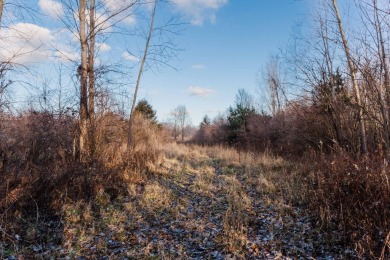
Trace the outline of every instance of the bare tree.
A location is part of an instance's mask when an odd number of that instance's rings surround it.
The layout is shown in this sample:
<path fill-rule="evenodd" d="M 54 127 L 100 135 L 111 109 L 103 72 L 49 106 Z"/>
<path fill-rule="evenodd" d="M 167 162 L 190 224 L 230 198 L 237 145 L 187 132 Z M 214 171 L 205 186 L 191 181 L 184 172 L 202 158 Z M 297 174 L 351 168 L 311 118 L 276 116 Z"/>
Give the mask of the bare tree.
<path fill-rule="evenodd" d="M 115 3 L 111 0 L 82 0 L 77 3 L 70 0 L 62 0 L 66 15 L 59 17 L 67 29 L 74 35 L 78 36 L 80 44 L 81 61 L 77 71 L 80 83 L 80 109 L 79 114 L 80 118 L 79 123 L 80 132 L 79 143 L 79 150 L 80 160 L 86 162 L 94 156 L 95 144 L 94 136 L 95 122 L 96 75 L 97 73 L 95 63 L 95 58 L 97 54 L 96 43 L 97 38 L 108 33 L 110 28 L 114 27 L 120 22 L 134 13 L 130 10 L 140 1 L 136 0 L 127 1 L 122 3 Z"/>
<path fill-rule="evenodd" d="M 371 0 L 373 1 L 374 15 L 374 23 L 377 35 L 378 41 L 378 53 L 380 57 L 383 64 L 385 91 L 389 91 L 390 87 L 390 78 L 389 71 L 388 58 L 387 53 L 385 49 L 385 40 L 383 36 L 382 18 L 379 14 L 379 10 L 377 4 L 377 0 Z"/>
<path fill-rule="evenodd" d="M 386 147 L 387 153 L 389 153 L 390 145 L 389 125 L 388 122 L 390 114 L 389 108 L 386 115 L 386 99 L 389 103 L 390 79 L 388 61 L 387 53 L 385 50 L 385 42 L 383 37 L 383 33 L 381 21 L 378 10 L 377 5 L 377 1 L 373 0 L 374 10 L 374 19 L 376 27 L 376 31 L 378 40 L 378 54 L 379 54 L 382 66 L 381 67 L 381 71 L 383 71 L 384 79 L 384 87 L 380 83 L 380 103 L 381 111 L 383 119 L 383 129 L 384 139 Z"/>
<path fill-rule="evenodd" d="M 356 101 L 358 108 L 358 119 L 360 127 L 360 134 L 361 150 L 363 154 L 367 154 L 367 145 L 366 128 L 364 120 L 364 110 L 362 102 L 361 97 L 360 91 L 357 79 L 357 70 L 353 61 L 349 47 L 348 42 L 346 38 L 342 22 L 338 9 L 337 0 L 332 0 L 334 13 L 336 17 L 340 35 L 341 37 L 345 55 L 347 59 L 350 75 L 352 82 Z"/>
<path fill-rule="evenodd" d="M 176 107 L 175 107 L 173 111 L 171 112 L 171 116 L 170 121 L 173 129 L 172 129 L 175 140 L 177 140 L 177 137 L 180 136 L 182 141 L 184 141 L 184 138 L 186 134 L 186 128 L 190 123 L 190 118 L 189 113 L 185 106 L 184 105 L 180 105 Z"/>
<path fill-rule="evenodd" d="M 141 77 L 143 73 L 145 62 L 148 54 L 150 42 L 152 35 L 156 11 L 157 4 L 157 0 L 153 0 L 153 6 L 151 14 L 151 19 L 150 23 L 149 32 L 146 40 L 144 52 L 139 70 L 135 89 L 129 118 L 128 127 L 128 140 L 127 147 L 129 154 L 132 142 L 132 134 L 133 115 L 137 97 Z"/>
<path fill-rule="evenodd" d="M 330 122 L 335 134 L 335 140 L 339 145 L 343 146 L 346 141 L 342 132 L 342 124 L 341 115 L 345 102 L 340 102 L 340 99 L 346 98 L 343 79 L 338 69 L 335 70 L 333 63 L 335 59 L 334 54 L 330 49 L 336 49 L 332 45 L 331 36 L 329 32 L 331 28 L 330 22 L 328 18 L 328 13 L 318 14 L 318 27 L 316 31 L 319 41 L 319 46 L 317 49 L 321 58 L 324 62 L 317 63 L 318 70 L 317 73 L 319 74 L 315 83 L 313 94 L 313 99 L 318 108 L 322 109 L 326 113 L 322 113 L 326 121 Z"/>
<path fill-rule="evenodd" d="M 4 107 L 7 107 L 9 103 L 9 97 L 7 92 L 7 88 L 14 82 L 11 80 L 6 78 L 6 75 L 9 69 L 10 69 L 7 63 L 0 63 L 0 113 L 3 111 Z"/>
<path fill-rule="evenodd" d="M 89 150 L 90 156 L 94 157 L 95 149 L 95 141 L 93 137 L 95 136 L 95 65 L 95 57 L 96 25 L 95 21 L 96 19 L 96 15 L 95 0 L 90 0 L 89 13 L 89 37 L 88 60 L 88 71 L 87 69 L 88 75 L 88 110 L 89 136 L 92 138 L 89 138 Z"/>
<path fill-rule="evenodd" d="M 265 102 L 271 112 L 272 116 L 274 116 L 280 112 L 282 108 L 282 98 L 283 94 L 282 85 L 279 56 L 270 56 L 265 66 L 264 70 L 262 74 L 262 79 L 258 79 L 260 95 L 262 98 L 261 102 Z M 264 109 L 263 103 L 261 109 Z"/>
<path fill-rule="evenodd" d="M 185 133 L 186 126 L 189 124 L 190 117 L 189 119 L 189 114 L 185 106 L 183 105 L 181 105 L 177 107 L 179 123 L 181 132 L 181 140 L 184 141 Z"/>
<path fill-rule="evenodd" d="M 387 37 L 383 35 L 385 32 L 382 26 L 386 24 L 386 14 L 380 13 L 377 0 L 370 0 L 370 3 L 363 1 L 357 1 L 356 3 L 362 16 L 362 20 L 371 41 L 366 41 L 363 36 L 361 40 L 364 48 L 370 57 L 366 57 L 364 60 L 364 64 L 359 64 L 361 72 L 366 83 L 372 85 L 372 89 L 376 91 L 378 98 L 376 107 L 379 107 L 380 118 L 377 119 L 381 122 L 383 140 L 387 154 L 389 154 L 390 145 L 389 122 L 390 110 L 387 109 L 389 103 L 390 81 L 388 59 L 386 47 L 388 43 L 386 41 Z M 379 69 L 369 69 L 371 63 L 377 63 Z M 370 116 L 376 118 L 376 113 L 371 111 Z M 377 71 L 376 75 L 372 75 L 372 72 Z"/>
<path fill-rule="evenodd" d="M 4 104 L 5 100 L 5 96 L 6 92 L 5 93 L 6 88 L 10 85 L 11 81 L 7 81 L 3 79 L 8 68 L 6 67 L 8 67 L 6 63 L 1 63 L 0 74 L 0 113 L 2 108 L 2 107 Z M 2 0 L 0 0 L 0 30 L 2 26 L 2 20 L 4 5 L 4 1 Z"/>
<path fill-rule="evenodd" d="M 2 26 L 2 18 L 3 14 L 4 2 L 3 0 L 0 0 L 0 29 Z"/>
<path fill-rule="evenodd" d="M 148 60 L 156 66 L 161 65 L 173 68 L 168 62 L 174 57 L 175 57 L 178 50 L 173 40 L 172 35 L 178 35 L 180 30 L 179 27 L 181 25 L 179 17 L 173 16 L 162 25 L 155 25 L 155 19 L 157 7 L 161 3 L 169 3 L 169 1 L 161 0 L 153 0 L 146 3 L 149 5 L 150 17 L 149 27 L 145 39 L 145 44 L 140 61 L 140 66 L 138 72 L 137 79 L 132 101 L 128 126 L 128 141 L 127 145 L 128 153 L 130 154 L 130 150 L 132 143 L 132 129 L 134 109 L 137 101 L 139 87 L 140 85 L 141 79 L 146 67 L 152 67 L 148 62 Z M 154 35 L 157 39 L 153 40 Z"/>
<path fill-rule="evenodd" d="M 78 17 L 79 19 L 80 31 L 79 31 L 81 51 L 81 64 L 79 68 L 80 86 L 80 121 L 79 125 L 80 129 L 79 150 L 80 154 L 80 161 L 86 161 L 89 157 L 89 153 L 88 149 L 89 145 L 88 138 L 88 98 L 87 93 L 88 71 L 88 46 L 86 28 L 86 20 L 87 0 L 80 0 Z"/>
<path fill-rule="evenodd" d="M 177 114 L 176 107 L 172 112 L 171 110 L 171 115 L 169 119 L 168 120 L 168 124 L 170 127 L 171 128 L 171 132 L 176 142 L 180 134 L 179 121 L 177 116 L 175 115 Z"/>
<path fill-rule="evenodd" d="M 253 107 L 253 98 L 245 89 L 241 88 L 240 88 L 237 93 L 235 97 L 235 101 L 236 105 L 241 107 L 242 108 L 252 109 Z"/>

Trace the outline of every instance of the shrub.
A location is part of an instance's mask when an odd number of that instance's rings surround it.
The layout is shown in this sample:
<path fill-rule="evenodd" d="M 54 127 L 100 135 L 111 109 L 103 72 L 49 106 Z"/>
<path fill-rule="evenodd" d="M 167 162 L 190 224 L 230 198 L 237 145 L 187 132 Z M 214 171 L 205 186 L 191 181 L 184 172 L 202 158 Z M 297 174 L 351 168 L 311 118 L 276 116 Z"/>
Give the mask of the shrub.
<path fill-rule="evenodd" d="M 309 203 L 310 207 L 316 214 L 321 221 L 321 225 L 326 229 L 331 230 L 342 230 L 346 235 L 355 245 L 357 251 L 362 257 L 379 258 L 383 248 L 389 254 L 389 242 L 386 237 L 390 231 L 390 209 L 389 205 L 390 197 L 390 172 L 389 166 L 385 165 L 376 158 L 372 158 L 360 161 L 353 159 L 344 153 L 326 156 L 321 160 L 306 162 L 307 168 L 306 174 L 311 177 L 309 179 L 312 188 Z"/>

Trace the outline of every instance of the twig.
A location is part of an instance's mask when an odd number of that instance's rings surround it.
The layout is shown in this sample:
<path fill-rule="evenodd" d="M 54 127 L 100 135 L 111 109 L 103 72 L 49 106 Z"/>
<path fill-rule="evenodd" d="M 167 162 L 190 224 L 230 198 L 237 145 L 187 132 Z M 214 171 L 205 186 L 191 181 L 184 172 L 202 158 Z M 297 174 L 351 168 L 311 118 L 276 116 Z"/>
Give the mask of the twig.
<path fill-rule="evenodd" d="M 36 208 L 36 225 L 38 225 L 39 217 L 39 210 L 38 205 L 35 199 L 30 195 L 31 199 L 34 201 Z"/>
<path fill-rule="evenodd" d="M 379 259 L 382 260 L 386 259 L 385 258 L 386 247 L 389 247 L 390 250 L 390 231 L 389 231 L 386 237 L 383 248 L 382 247 L 381 255 Z"/>

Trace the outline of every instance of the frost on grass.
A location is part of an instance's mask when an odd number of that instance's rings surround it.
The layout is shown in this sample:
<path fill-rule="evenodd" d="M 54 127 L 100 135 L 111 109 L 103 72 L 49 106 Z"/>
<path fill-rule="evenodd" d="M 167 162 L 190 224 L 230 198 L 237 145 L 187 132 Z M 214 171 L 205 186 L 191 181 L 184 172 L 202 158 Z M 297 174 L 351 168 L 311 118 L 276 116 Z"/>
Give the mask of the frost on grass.
<path fill-rule="evenodd" d="M 105 256 L 115 259 L 148 259 L 152 258 L 165 259 L 175 258 L 183 259 L 267 259 L 316 258 L 320 259 L 335 258 L 348 255 L 341 247 L 330 247 L 326 241 L 327 237 L 312 226 L 311 221 L 305 213 L 294 205 L 294 189 L 299 187 L 287 180 L 299 178 L 293 174 L 296 169 L 279 158 L 239 153 L 233 150 L 220 147 L 201 147 L 170 144 L 163 148 L 163 155 L 158 158 L 151 174 L 141 182 L 128 182 L 125 186 L 127 195 L 114 197 L 102 189 L 98 191 L 93 201 L 68 202 L 64 205 L 62 218 L 51 229 L 57 230 L 61 238 L 56 240 L 41 235 L 40 242 L 33 246 L 19 247 L 7 255 L 26 255 L 41 258 L 51 256 L 60 258 L 69 257 L 95 258 Z M 32 228 L 29 233 L 36 234 L 38 230 Z"/>

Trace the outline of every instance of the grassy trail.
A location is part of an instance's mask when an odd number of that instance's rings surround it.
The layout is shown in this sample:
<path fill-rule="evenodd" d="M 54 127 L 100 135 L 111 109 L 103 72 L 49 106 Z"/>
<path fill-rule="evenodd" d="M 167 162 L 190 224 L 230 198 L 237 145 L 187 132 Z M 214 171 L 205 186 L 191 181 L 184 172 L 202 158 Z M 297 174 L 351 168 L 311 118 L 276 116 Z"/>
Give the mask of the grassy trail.
<path fill-rule="evenodd" d="M 340 248 L 329 249 L 325 236 L 313 228 L 307 216 L 296 207 L 292 206 L 293 199 L 286 193 L 287 189 L 299 189 L 286 183 L 285 178 L 291 178 L 291 172 L 295 171 L 296 167 L 280 159 L 269 156 L 254 156 L 216 147 L 205 148 L 180 145 L 165 147 L 164 155 L 155 167 L 155 173 L 148 176 L 147 181 L 137 184 L 128 184 L 127 196 L 112 197 L 102 191 L 93 202 L 66 205 L 60 227 L 56 231 L 62 244 L 55 243 L 53 236 L 17 250 L 16 255 L 33 255 L 38 258 L 89 259 L 286 259 L 303 258 L 332 259 L 341 253 Z"/>

